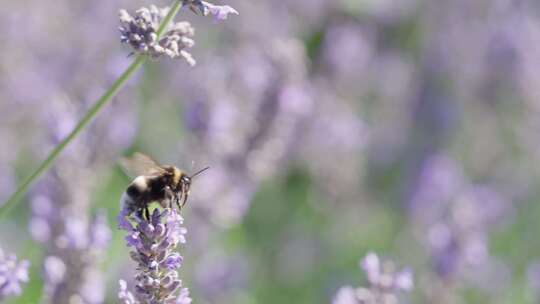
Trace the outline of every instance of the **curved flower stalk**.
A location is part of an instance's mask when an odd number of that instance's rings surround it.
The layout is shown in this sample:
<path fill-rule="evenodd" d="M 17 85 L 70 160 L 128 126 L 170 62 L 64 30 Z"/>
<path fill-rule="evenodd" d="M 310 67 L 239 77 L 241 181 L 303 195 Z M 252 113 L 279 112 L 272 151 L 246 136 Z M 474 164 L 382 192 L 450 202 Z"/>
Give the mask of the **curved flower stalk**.
<path fill-rule="evenodd" d="M 362 287 L 354 288 L 350 286 L 345 286 L 340 289 L 333 300 L 332 304 L 390 304 L 399 303 L 398 294 L 403 291 L 411 291 L 414 285 L 413 280 L 412 271 L 407 268 L 397 271 L 395 264 L 391 261 L 381 261 L 377 254 L 370 252 L 366 256 L 361 262 L 361 267 L 365 273 L 369 283 L 369 287 Z"/>
<path fill-rule="evenodd" d="M 26 283 L 29 279 L 28 270 L 30 263 L 25 260 L 19 262 L 14 254 L 6 255 L 0 248 L 0 301 L 12 296 L 19 296 L 22 292 L 22 288 L 21 283 Z"/>
<path fill-rule="evenodd" d="M 33 238 L 45 247 L 45 257 L 43 265 L 44 289 L 43 303 L 67 304 L 76 301 L 91 304 L 102 304 L 105 298 L 105 285 L 100 265 L 111 236 L 105 213 L 99 211 L 97 216 L 92 217 L 92 194 L 101 176 L 110 165 L 114 156 L 131 144 L 137 124 L 132 106 L 119 100 L 98 119 L 98 123 L 92 125 L 61 157 L 50 172 L 36 186 L 30 197 L 32 216 L 28 227 Z M 50 147 L 58 143 L 65 136 L 66 127 L 71 125 L 85 109 L 85 101 L 73 98 L 56 98 L 49 102 L 47 108 L 40 111 L 38 118 L 46 128 L 39 146 Z M 95 88 L 91 85 L 79 89 L 77 93 L 86 96 Z"/>
<path fill-rule="evenodd" d="M 0 217 L 6 215 L 25 194 L 33 183 L 50 168 L 61 154 L 97 116 L 102 110 L 118 93 L 146 60 L 146 54 L 151 56 L 165 54 L 171 57 L 176 57 L 180 56 L 186 59 L 190 64 L 194 64 L 193 58 L 184 49 L 193 45 L 191 38 L 194 29 L 186 22 L 170 24 L 183 6 L 200 3 L 196 0 L 188 1 L 174 0 L 171 8 L 164 11 L 156 9 L 145 9 L 140 12 L 140 18 L 133 18 L 123 10 L 121 14 L 121 22 L 125 25 L 121 28 L 122 34 L 122 40 L 136 46 L 136 50 L 139 54 L 132 63 L 88 110 L 82 118 L 48 155 L 35 171 L 22 182 L 17 189 L 0 208 Z M 201 2 L 202 13 L 205 15 L 209 13 L 222 20 L 232 13 L 237 15 L 237 11 L 228 6 L 218 6 Z M 141 48 L 146 51 L 140 52 Z"/>
<path fill-rule="evenodd" d="M 191 304 L 191 299 L 187 288 L 182 287 L 182 282 L 179 278 L 178 271 L 184 258 L 176 251 L 177 246 L 186 242 L 185 235 L 187 231 L 182 225 L 183 219 L 175 209 L 155 209 L 148 221 L 129 216 L 124 208 L 119 217 L 119 228 L 129 231 L 126 239 L 128 247 L 132 247 L 130 254 L 131 258 L 137 263 L 135 294 L 128 291 L 126 282 L 120 281 L 119 299 L 126 304 L 151 304 L 155 303 L 176 304 Z"/>

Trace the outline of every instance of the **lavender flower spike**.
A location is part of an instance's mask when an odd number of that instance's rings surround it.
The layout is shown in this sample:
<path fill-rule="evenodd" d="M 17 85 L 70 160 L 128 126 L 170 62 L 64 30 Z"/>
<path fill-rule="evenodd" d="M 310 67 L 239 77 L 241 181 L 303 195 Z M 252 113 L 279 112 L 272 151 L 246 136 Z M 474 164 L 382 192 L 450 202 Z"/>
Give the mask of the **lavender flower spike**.
<path fill-rule="evenodd" d="M 121 24 L 119 28 L 121 35 L 121 42 L 129 44 L 133 48 L 135 53 L 146 54 L 155 59 L 165 55 L 171 58 L 183 57 L 191 66 L 195 65 L 195 61 L 192 56 L 186 49 L 191 48 L 194 44 L 193 35 L 194 37 L 194 29 L 189 22 L 173 22 L 169 24 L 163 36 L 158 39 L 157 32 L 160 24 L 169 11 L 169 7 L 163 8 L 158 8 L 153 5 L 148 8 L 143 7 L 136 11 L 135 16 L 131 16 L 126 10 L 119 10 L 119 16 Z"/>
<path fill-rule="evenodd" d="M 128 291 L 125 281 L 120 281 L 119 299 L 125 304 L 152 304 L 156 303 L 173 304 L 187 304 L 191 303 L 188 289 L 182 287 L 182 282 L 179 278 L 178 271 L 184 258 L 174 249 L 181 243 L 185 243 L 186 230 L 182 225 L 183 219 L 176 210 L 166 209 L 155 209 L 149 220 L 126 216 L 126 211 L 122 212 L 119 217 L 120 227 L 130 233 L 126 236 L 127 246 L 133 248 L 130 253 L 131 257 L 137 264 L 137 273 L 135 277 L 136 284 L 134 294 Z"/>
<path fill-rule="evenodd" d="M 25 260 L 18 262 L 15 255 L 5 255 L 0 248 L 0 301 L 10 296 L 16 296 L 21 294 L 22 290 L 21 283 L 26 283 L 29 279 L 28 270 L 29 266 L 29 262 Z"/>

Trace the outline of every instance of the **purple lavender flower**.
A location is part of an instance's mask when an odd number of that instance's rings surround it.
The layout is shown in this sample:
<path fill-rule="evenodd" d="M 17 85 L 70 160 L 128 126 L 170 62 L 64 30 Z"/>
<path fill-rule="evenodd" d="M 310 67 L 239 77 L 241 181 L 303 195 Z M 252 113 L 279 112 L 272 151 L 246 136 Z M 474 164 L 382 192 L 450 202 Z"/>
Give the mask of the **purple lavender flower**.
<path fill-rule="evenodd" d="M 85 303 L 101 304 L 105 297 L 105 285 L 99 265 L 111 237 L 105 214 L 100 213 L 95 217 L 91 216 L 91 195 L 100 175 L 108 168 L 113 156 L 130 144 L 133 138 L 136 122 L 132 106 L 122 102 L 118 102 L 111 105 L 96 122 L 67 149 L 49 173 L 35 187 L 31 197 L 32 215 L 29 227 L 32 237 L 44 246 L 46 251 L 43 265 L 44 295 L 42 302 L 60 304 L 73 302 L 75 298 Z M 99 94 L 101 88 L 91 81 L 82 81 L 86 84 L 75 93 L 85 98 L 54 98 L 40 111 L 36 121 L 40 121 L 42 129 L 46 131 L 35 151 L 48 150 L 65 135 L 65 123 L 78 120 L 79 115 L 88 107 L 87 102 L 96 99 L 91 95 Z M 112 78 L 115 71 L 110 71 L 108 77 Z M 121 140 L 117 140 L 120 132 L 122 136 Z M 87 66 L 80 69 L 86 71 Z M 65 94 L 59 92 L 60 97 Z"/>
<path fill-rule="evenodd" d="M 137 303 L 146 304 L 154 303 L 187 304 L 191 302 L 188 289 L 182 287 L 182 282 L 179 278 L 178 271 L 182 264 L 183 257 L 175 250 L 178 245 L 185 242 L 186 229 L 182 225 L 183 219 L 176 210 L 167 209 L 161 210 L 155 209 L 148 221 L 133 217 L 126 216 L 125 209 L 119 216 L 119 227 L 127 231 L 126 241 L 128 246 L 133 248 L 130 254 L 132 259 L 137 263 L 137 272 L 135 279 L 137 283 L 135 287 L 135 296 L 127 290 L 127 285 L 124 281 L 120 281 L 119 299 L 126 304 L 133 304 Z"/>
<path fill-rule="evenodd" d="M 181 288 L 180 292 L 175 302 L 173 303 L 178 304 L 189 304 L 193 301 L 192 300 L 189 295 L 189 291 L 188 288 Z"/>
<path fill-rule="evenodd" d="M 363 287 L 355 288 L 348 286 L 340 288 L 333 300 L 333 304 L 383 304 L 398 303 L 398 294 L 403 291 L 408 292 L 412 290 L 414 286 L 412 272 L 408 267 L 398 271 L 395 265 L 392 261 L 381 261 L 379 257 L 374 253 L 370 252 L 366 256 L 360 263 L 361 267 L 365 272 L 369 283 L 369 287 Z"/>
<path fill-rule="evenodd" d="M 358 297 L 357 299 L 356 289 L 351 286 L 342 286 L 338 291 L 334 297 L 332 304 L 358 304 L 359 302 Z"/>
<path fill-rule="evenodd" d="M 298 39 L 269 39 L 257 45 L 245 45 L 231 53 L 231 60 L 207 60 L 182 81 L 178 83 L 183 85 L 188 99 L 194 101 L 186 105 L 193 141 L 183 153 L 190 155 L 197 155 L 201 161 L 211 157 L 214 163 L 210 178 L 200 180 L 197 187 L 208 189 L 204 193 L 197 192 L 198 206 L 209 211 L 213 219 L 221 225 L 227 226 L 238 222 L 248 209 L 253 195 L 261 181 L 275 174 L 293 158 L 297 146 L 303 145 L 297 137 L 301 134 L 311 111 L 314 101 L 311 95 L 311 88 L 307 82 L 307 58 L 304 46 Z M 222 203 L 218 206 L 212 203 L 217 196 Z M 242 108 L 242 114 L 236 110 Z"/>
<path fill-rule="evenodd" d="M 168 25 L 163 35 L 158 37 L 158 30 L 161 23 L 170 10 L 170 7 L 159 8 L 153 5 L 148 8 L 143 7 L 136 11 L 135 16 L 131 16 L 126 10 L 119 10 L 119 16 L 121 24 L 119 28 L 121 35 L 121 42 L 129 44 L 133 49 L 135 53 L 146 54 L 153 58 L 158 58 L 165 55 L 171 58 L 177 58 L 182 57 L 187 61 L 189 65 L 194 66 L 196 63 L 193 56 L 186 50 L 194 46 L 194 29 L 189 22 L 185 21 L 181 22 L 173 22 Z M 210 14 L 214 16 L 216 20 L 226 20 L 229 14 L 239 14 L 235 9 L 227 5 L 221 6 L 198 0 L 184 0 L 182 4 L 185 7 L 189 7 L 196 13 L 200 12 L 204 16 Z"/>
<path fill-rule="evenodd" d="M 169 7 L 159 8 L 153 5 L 148 8 L 143 7 L 136 11 L 136 15 L 133 18 L 125 9 L 119 12 L 121 25 L 119 29 L 121 33 L 121 41 L 128 44 L 138 53 L 147 54 L 153 58 L 158 58 L 165 55 L 171 58 L 183 57 L 191 66 L 195 65 L 195 61 L 191 55 L 186 49 L 191 48 L 194 44 L 193 35 L 194 37 L 194 29 L 189 22 L 174 22 L 168 25 L 164 35 L 158 39 L 157 31 L 161 23 L 169 11 Z"/>
<path fill-rule="evenodd" d="M 216 20 L 221 21 L 227 19 L 229 14 L 233 14 L 238 15 L 238 11 L 230 6 L 226 5 L 220 6 L 222 5 L 215 5 L 211 3 L 205 1 L 197 0 L 183 0 L 183 7 L 188 7 L 194 12 L 205 16 L 209 14 L 213 15 Z"/>
<path fill-rule="evenodd" d="M 138 303 L 138 302 L 133 295 L 127 288 L 127 284 L 124 280 L 120 280 L 119 282 L 120 288 L 118 293 L 118 297 L 122 304 L 133 304 Z"/>
<path fill-rule="evenodd" d="M 44 227 L 49 231 L 54 231 L 54 235 L 49 233 L 38 236 L 37 240 L 49 244 L 48 255 L 44 260 L 43 267 L 45 282 L 45 294 L 44 303 L 69 303 L 73 299 L 77 299 L 85 303 L 102 303 L 105 296 L 105 290 L 101 271 L 95 267 L 98 263 L 110 240 L 111 233 L 106 221 L 105 213 L 99 213 L 91 224 L 84 223 L 80 218 L 72 218 L 57 222 L 52 218 L 42 218 Z M 40 217 L 35 217 L 32 221 L 36 221 Z M 65 231 L 58 231 L 62 226 Z"/>
<path fill-rule="evenodd" d="M 16 163 L 30 159 L 44 159 L 46 153 L 69 133 L 82 115 L 120 72 L 109 70 L 103 78 L 94 76 L 102 74 L 104 67 L 114 67 L 110 60 L 121 56 L 123 69 L 131 61 L 118 53 L 118 45 L 104 38 L 117 23 L 109 15 L 116 5 L 109 2 L 82 9 L 73 2 L 62 0 L 62 8 L 56 12 L 54 19 L 70 26 L 54 29 L 50 19 L 43 19 L 41 3 L 32 1 L 29 18 L 36 21 L 25 28 L 24 39 L 33 44 L 40 45 L 39 49 L 29 48 L 22 52 L 13 47 L 19 43 L 12 40 L 10 50 L 20 54 L 31 64 L 23 66 L 11 65 L 11 51 L 3 54 L 0 59 L 2 65 L 13 70 L 10 89 L 2 92 L 2 99 L 9 100 L 1 106 L 3 113 L 8 113 L 9 108 L 17 107 L 16 115 L 10 115 L 0 128 L 0 138 L 12 148 L 0 152 L 0 192 L 11 186 L 6 175 L 13 175 Z M 43 264 L 44 296 L 39 302 L 60 304 L 67 303 L 103 303 L 105 292 L 105 280 L 100 278 L 98 261 L 111 235 L 102 216 L 95 223 L 91 217 L 92 195 L 101 174 L 105 174 L 113 157 L 117 157 L 119 150 L 129 146 L 135 134 L 136 120 L 134 104 L 129 101 L 130 92 L 126 91 L 113 102 L 60 157 L 48 175 L 36 185 L 30 199 L 32 203 L 31 235 L 42 244 L 45 259 Z M 43 39 L 43 30 L 51 34 L 62 33 L 62 40 L 74 46 L 68 50 L 63 42 L 50 43 Z M 18 19 L 6 11 L 0 14 L 8 27 Z M 24 121 L 29 122 L 24 129 L 19 127 Z M 42 56 L 47 59 L 39 62 L 34 60 Z M 33 83 L 32 93 L 28 88 Z M 23 134 L 32 134 L 31 138 Z M 93 24 L 90 28 L 87 21 Z"/>
<path fill-rule="evenodd" d="M 534 296 L 538 301 L 540 298 L 540 262 L 538 261 L 534 261 L 528 266 L 527 270 L 526 277 L 529 288 L 533 291 L 534 295 Z"/>
<path fill-rule="evenodd" d="M 66 266 L 62 259 L 56 256 L 50 256 L 46 257 L 43 264 L 45 277 L 46 282 L 50 285 L 56 286 L 61 284 L 61 282 L 65 279 L 66 273 Z"/>
<path fill-rule="evenodd" d="M 486 185 L 477 185 L 470 182 L 463 173 L 459 165 L 444 155 L 435 155 L 426 160 L 419 175 L 418 185 L 412 196 L 413 215 L 420 228 L 418 234 L 425 244 L 432 258 L 434 270 L 438 277 L 446 281 L 460 279 L 470 284 L 482 286 L 485 279 L 477 277 L 491 268 L 495 271 L 502 271 L 496 277 L 503 278 L 505 270 L 489 252 L 489 232 L 500 220 L 503 216 L 507 216 L 512 210 L 504 197 L 497 191 Z"/>
<path fill-rule="evenodd" d="M 0 301 L 8 297 L 20 295 L 22 292 L 22 288 L 21 283 L 26 283 L 29 279 L 28 270 L 29 266 L 29 262 L 25 260 L 21 261 L 17 261 L 15 254 L 7 255 L 0 249 Z"/>
<path fill-rule="evenodd" d="M 226 5 L 223 6 L 217 5 L 212 4 L 205 1 L 202 1 L 203 4 L 207 9 L 210 14 L 214 16 L 215 19 L 221 21 L 227 19 L 228 15 L 231 14 L 237 15 L 240 13 L 230 6 Z"/>

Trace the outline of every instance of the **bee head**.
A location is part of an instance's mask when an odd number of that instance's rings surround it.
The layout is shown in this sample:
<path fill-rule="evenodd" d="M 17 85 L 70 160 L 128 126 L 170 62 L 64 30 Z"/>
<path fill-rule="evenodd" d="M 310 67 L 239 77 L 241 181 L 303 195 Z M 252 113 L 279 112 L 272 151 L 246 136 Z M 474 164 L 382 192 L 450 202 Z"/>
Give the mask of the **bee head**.
<path fill-rule="evenodd" d="M 207 167 L 203 169 L 190 176 L 185 175 L 183 172 L 179 180 L 179 184 L 181 191 L 183 195 L 183 199 L 181 205 L 179 206 L 180 208 L 184 206 L 186 202 L 189 195 L 189 191 L 191 184 L 191 182 L 193 178 L 209 168 L 210 167 Z"/>
<path fill-rule="evenodd" d="M 187 174 L 182 174 L 180 181 L 186 191 L 188 191 L 191 185 L 191 182 L 193 178 L 200 174 L 210 168 L 208 167 L 203 168 L 205 169 L 200 170 L 194 174 L 190 176 L 185 175 Z"/>

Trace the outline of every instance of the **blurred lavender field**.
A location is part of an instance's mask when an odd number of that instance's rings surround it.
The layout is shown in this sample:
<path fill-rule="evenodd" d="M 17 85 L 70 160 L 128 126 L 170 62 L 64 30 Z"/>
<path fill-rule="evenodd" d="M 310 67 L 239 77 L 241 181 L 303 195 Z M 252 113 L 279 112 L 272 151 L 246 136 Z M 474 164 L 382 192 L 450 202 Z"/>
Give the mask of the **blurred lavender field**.
<path fill-rule="evenodd" d="M 195 29 L 195 46 L 189 51 L 198 63 L 193 67 L 181 60 L 148 61 L 94 123 L 81 134 L 8 217 L 0 220 L 0 300 L 16 290 L 29 266 L 29 282 L 21 284 L 21 295 L 7 298 L 2 303 L 118 303 L 118 280 L 133 277 L 136 265 L 129 257 L 124 231 L 117 229 L 120 197 L 130 181 L 118 167 L 119 157 L 140 151 L 192 173 L 207 165 L 212 168 L 194 181 L 188 205 L 182 212 L 187 241 L 182 247 L 181 285 L 189 287 L 193 303 L 247 304 L 264 303 L 540 303 L 540 190 L 540 97 L 540 3 L 533 0 L 464 1 L 318 0 L 246 1 L 230 0 L 217 3 L 233 6 L 240 14 L 218 24 L 184 10 L 175 19 L 190 21 Z M 0 12 L 0 121 L 0 202 L 6 200 L 19 184 L 73 128 L 86 111 L 132 61 L 129 47 L 120 44 L 118 12 L 150 5 L 169 6 L 169 1 L 118 0 L 100 1 L 60 0 L 53 2 L 24 0 L 5 2 Z"/>

